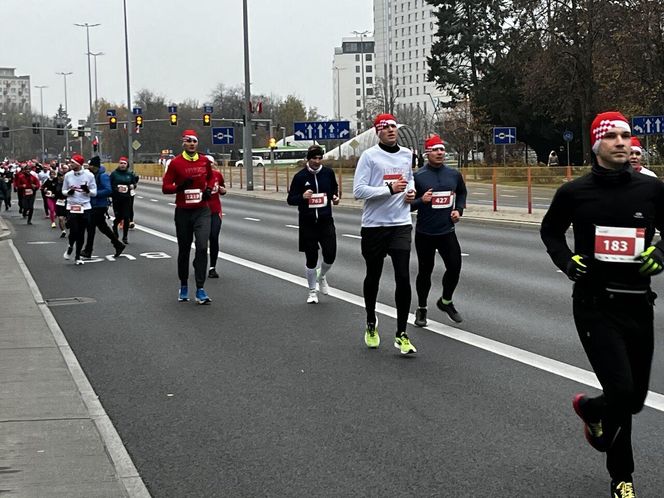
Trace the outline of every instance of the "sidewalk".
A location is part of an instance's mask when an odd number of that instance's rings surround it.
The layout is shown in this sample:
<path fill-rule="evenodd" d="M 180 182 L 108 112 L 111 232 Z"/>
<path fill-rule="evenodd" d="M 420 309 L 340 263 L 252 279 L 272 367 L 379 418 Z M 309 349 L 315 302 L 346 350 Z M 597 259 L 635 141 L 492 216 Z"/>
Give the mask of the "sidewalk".
<path fill-rule="evenodd" d="M 146 489 L 68 344 L 9 237 L 6 221 L 0 217 L 0 271 L 4 284 L 0 289 L 0 405 L 0 495 L 10 497 L 114 498 L 150 497 Z"/>

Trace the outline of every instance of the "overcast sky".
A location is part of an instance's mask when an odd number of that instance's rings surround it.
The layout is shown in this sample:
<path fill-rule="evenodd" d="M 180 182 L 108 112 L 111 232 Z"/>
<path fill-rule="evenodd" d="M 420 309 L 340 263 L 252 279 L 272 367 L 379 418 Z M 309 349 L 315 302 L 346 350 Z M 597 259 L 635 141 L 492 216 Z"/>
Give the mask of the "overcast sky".
<path fill-rule="evenodd" d="M 48 85 L 44 92 L 44 114 L 54 115 L 59 104 L 64 102 L 64 82 L 55 72 L 74 72 L 67 79 L 69 112 L 74 121 L 86 117 L 88 106 L 88 81 L 85 28 L 75 27 L 74 23 L 102 24 L 90 30 L 90 51 L 106 54 L 97 58 L 98 92 L 100 97 L 119 104 L 126 101 L 123 17 L 123 0 L 0 0 L 0 67 L 15 67 L 17 75 L 31 75 L 33 110 L 39 111 L 39 91 L 33 85 Z M 176 102 L 189 98 L 197 99 L 201 104 L 207 101 L 213 89 L 220 83 L 232 86 L 243 84 L 242 0 L 127 0 L 132 99 L 139 89 L 147 88 Z M 352 31 L 373 30 L 372 0 L 248 0 L 252 91 L 284 97 L 291 93 L 302 99 L 307 107 L 316 106 L 323 115 L 333 116 L 332 61 L 335 46 L 340 46 L 342 37 L 352 36 Z"/>

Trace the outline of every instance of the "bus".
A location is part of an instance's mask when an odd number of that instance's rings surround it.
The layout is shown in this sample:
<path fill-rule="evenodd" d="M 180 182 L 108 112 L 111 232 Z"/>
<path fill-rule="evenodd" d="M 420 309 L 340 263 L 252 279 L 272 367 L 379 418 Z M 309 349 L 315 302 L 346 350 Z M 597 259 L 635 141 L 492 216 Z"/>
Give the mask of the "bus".
<path fill-rule="evenodd" d="M 308 147 L 279 147 L 274 149 L 274 165 L 288 165 L 295 164 L 302 160 L 306 160 Z M 256 156 L 261 158 L 266 166 L 270 165 L 270 156 L 271 150 L 268 148 L 256 148 L 252 150 L 252 156 Z M 325 145 L 320 145 L 324 152 L 325 154 Z M 239 154 L 242 154 L 242 149 Z"/>

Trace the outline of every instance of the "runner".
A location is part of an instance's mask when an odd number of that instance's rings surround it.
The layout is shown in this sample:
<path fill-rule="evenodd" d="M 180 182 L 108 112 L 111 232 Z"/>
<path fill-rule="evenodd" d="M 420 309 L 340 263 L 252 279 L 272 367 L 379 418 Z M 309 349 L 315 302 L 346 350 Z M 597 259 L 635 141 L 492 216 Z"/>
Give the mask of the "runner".
<path fill-rule="evenodd" d="M 69 234 L 69 243 L 63 257 L 68 260 L 71 256 L 75 245 L 75 265 L 83 265 L 81 254 L 84 242 L 86 229 L 89 222 L 91 209 L 90 198 L 96 195 L 97 188 L 94 175 L 82 167 L 86 160 L 80 154 L 74 154 L 71 159 L 71 169 L 65 174 L 62 189 L 67 196 L 67 203 Z"/>
<path fill-rule="evenodd" d="M 655 173 L 642 165 L 643 149 L 639 140 L 636 136 L 631 136 L 631 145 L 630 152 L 629 161 L 633 169 L 637 172 L 654 177 L 658 177 Z"/>
<path fill-rule="evenodd" d="M 218 168 L 213 156 L 209 155 L 207 157 L 212 165 L 212 174 L 214 181 L 214 186 L 212 190 L 210 199 L 208 203 L 211 213 L 211 225 L 209 243 L 210 261 L 210 265 L 208 273 L 208 278 L 220 278 L 216 270 L 216 263 L 218 258 L 219 248 L 219 238 L 222 222 L 222 208 L 220 196 L 225 195 L 226 193 L 224 177 Z"/>
<path fill-rule="evenodd" d="M 380 342 L 375 311 L 377 295 L 385 257 L 389 255 L 394 268 L 396 285 L 395 296 L 397 315 L 397 329 L 394 345 L 403 354 L 412 354 L 416 352 L 406 333 L 407 322 L 411 298 L 409 267 L 412 225 L 409 205 L 415 197 L 412 169 L 412 151 L 397 145 L 398 133 L 396 119 L 391 114 L 379 114 L 373 123 L 380 143 L 363 152 L 356 167 L 353 190 L 355 198 L 364 200 L 361 228 L 361 250 L 367 267 L 363 287 L 366 315 L 365 345 L 370 348 L 377 348 Z"/>
<path fill-rule="evenodd" d="M 27 224 L 32 226 L 32 219 L 34 211 L 34 205 L 36 194 L 40 187 L 40 183 L 38 177 L 31 172 L 30 169 L 26 168 L 19 173 L 16 178 L 15 183 L 19 199 L 21 199 L 21 203 L 23 211 L 23 217 L 27 217 Z"/>
<path fill-rule="evenodd" d="M 80 252 L 83 258 L 91 258 L 93 250 L 96 228 L 110 240 L 115 250 L 114 257 L 118 258 L 126 247 L 108 226 L 106 220 L 109 203 L 109 198 L 112 193 L 111 182 L 109 177 L 101 163 L 100 156 L 95 156 L 89 160 L 89 171 L 94 175 L 97 188 L 97 194 L 91 200 L 90 220 L 87 229 L 87 237 L 84 250 Z"/>
<path fill-rule="evenodd" d="M 632 476 L 634 465 L 631 439 L 632 416 L 642 409 L 647 394 L 653 351 L 653 306 L 656 295 L 650 290 L 650 277 L 661 272 L 664 267 L 664 240 L 651 246 L 655 230 L 664 231 L 664 184 L 655 179 L 634 172 L 629 164 L 630 142 L 630 127 L 626 118 L 618 112 L 606 112 L 597 116 L 592 123 L 590 133 L 592 145 L 592 172 L 559 188 L 542 222 L 541 235 L 551 259 L 574 282 L 573 297 L 573 312 L 575 324 L 583 347 L 602 387 L 603 394 L 594 398 L 578 393 L 573 400 L 573 409 L 583 421 L 586 439 L 596 450 L 607 453 L 606 465 L 611 478 L 611 491 L 614 498 L 635 497 Z M 568 247 L 565 232 L 573 224 L 574 252 Z"/>
<path fill-rule="evenodd" d="M 176 205 L 174 218 L 178 243 L 178 276 L 180 280 L 180 287 L 178 301 L 183 302 L 189 299 L 188 292 L 189 260 L 192 240 L 195 244 L 195 255 L 193 263 L 197 290 L 195 298 L 198 304 L 208 304 L 212 301 L 204 290 L 207 262 L 207 247 L 210 235 L 210 209 L 208 204 L 215 182 L 210 162 L 206 156 L 197 154 L 198 138 L 194 130 L 184 130 L 182 137 L 184 151 L 172 160 L 162 180 L 162 193 L 167 194 L 176 194 Z"/>
<path fill-rule="evenodd" d="M 418 299 L 418 307 L 415 314 L 415 325 L 422 327 L 427 326 L 427 302 L 431 284 L 431 276 L 434 268 L 436 251 L 442 258 L 446 269 L 442 281 L 442 295 L 436 302 L 437 307 L 448 315 L 454 322 L 460 323 L 464 320 L 453 304 L 452 297 L 459 280 L 462 262 L 461 251 L 455 230 L 455 225 L 460 219 L 465 207 L 467 191 L 463 178 L 459 171 L 445 166 L 445 147 L 439 135 L 434 135 L 425 141 L 425 151 L 428 163 L 414 174 L 416 197 L 410 208 L 418 211 L 415 233 L 415 244 L 418 261 L 418 274 L 416 280 L 416 288 Z"/>
<path fill-rule="evenodd" d="M 63 185 L 65 172 L 59 170 L 56 177 L 56 183 L 54 192 L 55 194 L 55 206 L 58 223 L 58 227 L 61 231 L 60 238 L 67 238 L 66 226 L 67 210 L 66 206 L 67 200 L 67 193 L 62 191 L 62 187 Z"/>
<path fill-rule="evenodd" d="M 56 220 L 56 198 L 55 194 L 58 182 L 56 170 L 50 168 L 48 177 L 42 184 L 41 188 L 45 201 L 46 206 L 47 204 L 48 215 L 51 222 L 51 228 L 56 228 L 55 218 Z"/>
<path fill-rule="evenodd" d="M 333 170 L 322 165 L 324 150 L 318 145 L 313 145 L 308 148 L 307 155 L 307 161 L 303 169 L 294 175 L 288 192 L 287 203 L 294 206 L 298 206 L 299 242 L 299 251 L 305 253 L 305 273 L 309 289 L 307 303 L 318 303 L 317 284 L 321 293 L 326 295 L 330 292 L 326 277 L 335 260 L 337 248 L 335 227 L 332 212 L 332 204 L 337 205 L 339 201 L 339 187 Z M 318 269 L 318 252 L 320 246 L 322 254 L 322 262 Z"/>
<path fill-rule="evenodd" d="M 128 168 L 128 161 L 126 157 L 120 157 L 118 167 L 110 175 L 110 179 L 112 190 L 112 201 L 115 217 L 113 223 L 113 231 L 115 238 L 119 238 L 118 229 L 118 225 L 122 223 L 123 236 L 122 237 L 122 243 L 128 245 L 128 234 L 131 215 L 132 196 L 131 192 L 135 189 L 136 183 L 135 175 Z"/>

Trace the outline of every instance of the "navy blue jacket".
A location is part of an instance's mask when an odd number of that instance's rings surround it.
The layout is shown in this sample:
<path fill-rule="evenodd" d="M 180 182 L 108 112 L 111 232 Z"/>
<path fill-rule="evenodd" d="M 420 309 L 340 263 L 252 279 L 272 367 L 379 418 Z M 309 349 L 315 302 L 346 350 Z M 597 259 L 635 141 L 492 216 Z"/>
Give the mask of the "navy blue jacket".
<path fill-rule="evenodd" d="M 95 176 L 95 180 L 97 185 L 97 195 L 90 198 L 91 208 L 105 208 L 109 206 L 109 198 L 112 193 L 110 178 L 105 169 L 104 166 L 100 166 L 99 170 Z"/>
<path fill-rule="evenodd" d="M 463 177 L 459 171 L 443 165 L 437 168 L 427 165 L 415 172 L 414 178 L 416 193 L 416 199 L 411 205 L 411 210 L 418 210 L 416 232 L 432 235 L 443 235 L 454 231 L 454 223 L 450 220 L 451 210 L 457 210 L 462 216 L 466 203 L 467 191 Z M 424 203 L 421 198 L 430 188 L 435 192 L 451 191 L 455 193 L 455 201 L 453 205 L 447 208 L 433 209 L 430 203 Z"/>
<path fill-rule="evenodd" d="M 332 169 L 322 166 L 320 171 L 316 174 L 311 173 L 306 166 L 293 176 L 287 199 L 288 204 L 298 206 L 299 218 L 300 224 L 305 223 L 313 224 L 323 221 L 328 222 L 332 222 L 332 197 L 338 194 L 339 189 L 335 174 Z M 314 208 L 310 208 L 308 200 L 303 198 L 303 193 L 309 189 L 316 193 L 326 193 L 328 200 L 326 207 Z"/>

